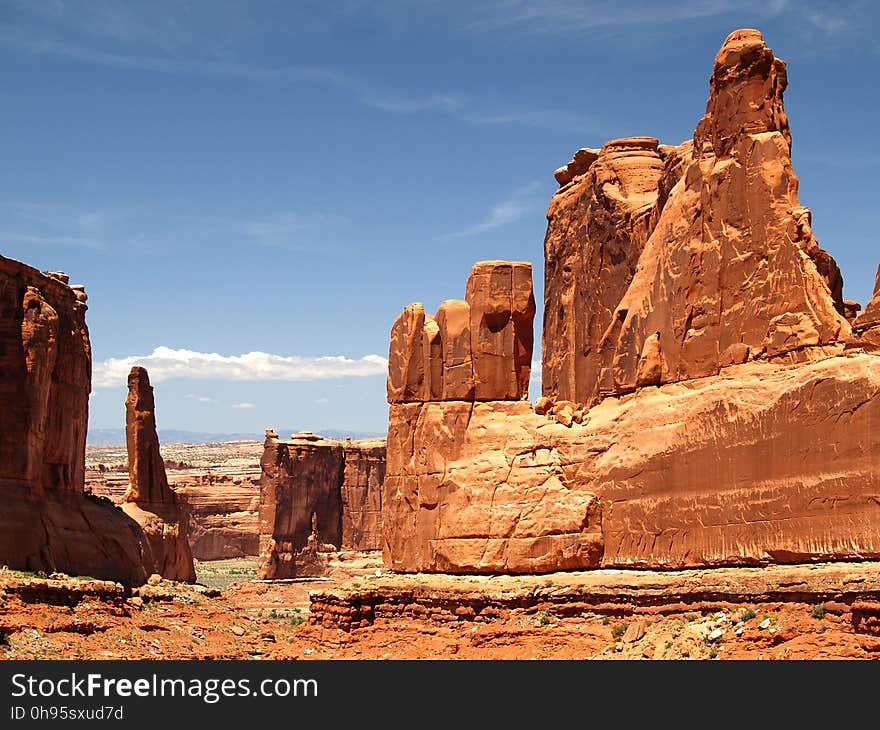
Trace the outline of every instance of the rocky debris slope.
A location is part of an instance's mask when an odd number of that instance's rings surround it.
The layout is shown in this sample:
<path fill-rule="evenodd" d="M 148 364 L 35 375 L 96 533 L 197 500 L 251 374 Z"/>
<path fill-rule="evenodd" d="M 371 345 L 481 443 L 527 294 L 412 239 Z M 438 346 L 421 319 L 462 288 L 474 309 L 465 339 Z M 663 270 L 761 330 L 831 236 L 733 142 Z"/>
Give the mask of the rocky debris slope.
<path fill-rule="evenodd" d="M 128 377 L 128 396 L 126 402 L 126 434 L 130 483 L 121 504 L 122 510 L 140 524 L 150 543 L 153 562 L 152 571 L 172 580 L 195 581 L 193 558 L 188 539 L 188 507 L 169 486 L 163 461 L 160 454 L 156 424 L 154 395 L 147 371 L 143 367 L 134 366 Z"/>
<path fill-rule="evenodd" d="M 407 308 L 392 328 L 389 362 L 388 474 L 384 496 L 385 561 L 393 570 L 474 573 L 530 573 L 601 566 L 663 568 L 873 559 L 880 557 L 876 420 L 880 415 L 880 360 L 873 353 L 874 302 L 856 319 L 854 305 L 843 306 L 840 271 L 812 234 L 809 210 L 800 205 L 790 155 L 790 133 L 782 99 L 787 72 L 756 30 L 730 34 L 716 57 L 707 109 L 691 141 L 672 149 L 645 137 L 611 141 L 600 150 L 582 149 L 556 176 L 561 186 L 550 205 L 547 231 L 543 392 L 534 409 L 508 390 L 496 399 L 446 398 L 434 383 L 459 339 L 441 336 L 440 312 L 433 325 L 416 304 Z"/>
<path fill-rule="evenodd" d="M 139 584 L 150 574 L 142 555 L 149 550 L 141 527 L 109 502 L 84 495 L 85 446 L 91 378 L 91 350 L 85 318 L 87 296 L 81 286 L 69 286 L 65 273 L 42 273 L 25 264 L 0 256 L 0 487 L 4 505 L 0 513 L 0 563 L 25 570 L 60 571 Z"/>
<path fill-rule="evenodd" d="M 258 575 L 259 579 L 283 579 L 298 576 L 321 576 L 327 570 L 327 553 L 342 549 L 361 550 L 378 549 L 382 511 L 382 487 L 385 470 L 385 445 L 383 440 L 333 440 L 306 432 L 294 434 L 289 440 L 280 440 L 275 432 L 268 430 L 261 462 L 260 517 L 260 560 Z"/>

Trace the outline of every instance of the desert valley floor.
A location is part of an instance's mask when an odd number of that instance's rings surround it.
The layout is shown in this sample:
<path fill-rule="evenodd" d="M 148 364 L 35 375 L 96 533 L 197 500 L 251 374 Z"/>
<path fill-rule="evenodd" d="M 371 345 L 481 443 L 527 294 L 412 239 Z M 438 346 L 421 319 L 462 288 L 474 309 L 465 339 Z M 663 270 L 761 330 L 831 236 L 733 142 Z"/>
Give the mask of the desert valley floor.
<path fill-rule="evenodd" d="M 129 591 L 111 582 L 59 576 L 45 578 L 6 569 L 0 571 L 0 659 L 353 659 L 805 659 L 872 658 L 880 655 L 880 565 L 874 563 L 655 572 L 609 570 L 526 576 L 395 575 L 384 572 L 379 554 L 338 554 L 327 579 L 255 582 L 256 559 L 219 560 L 197 564 L 199 585 L 163 581 Z"/>

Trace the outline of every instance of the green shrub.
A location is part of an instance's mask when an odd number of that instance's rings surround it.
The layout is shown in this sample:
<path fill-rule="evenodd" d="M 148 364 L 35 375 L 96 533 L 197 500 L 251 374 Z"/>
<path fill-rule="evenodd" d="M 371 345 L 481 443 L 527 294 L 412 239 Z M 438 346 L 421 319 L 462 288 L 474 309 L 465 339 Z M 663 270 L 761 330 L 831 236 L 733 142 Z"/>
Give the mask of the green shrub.
<path fill-rule="evenodd" d="M 822 620 L 826 613 L 826 607 L 824 603 L 821 603 L 814 606 L 811 611 L 811 616 L 816 619 Z"/>
<path fill-rule="evenodd" d="M 740 616 L 740 621 L 743 622 L 749 621 L 754 618 L 755 618 L 756 614 L 755 610 L 751 608 L 743 610 Z"/>
<path fill-rule="evenodd" d="M 612 636 L 616 639 L 621 637 L 625 633 L 629 626 L 629 623 L 617 623 L 612 629 Z"/>

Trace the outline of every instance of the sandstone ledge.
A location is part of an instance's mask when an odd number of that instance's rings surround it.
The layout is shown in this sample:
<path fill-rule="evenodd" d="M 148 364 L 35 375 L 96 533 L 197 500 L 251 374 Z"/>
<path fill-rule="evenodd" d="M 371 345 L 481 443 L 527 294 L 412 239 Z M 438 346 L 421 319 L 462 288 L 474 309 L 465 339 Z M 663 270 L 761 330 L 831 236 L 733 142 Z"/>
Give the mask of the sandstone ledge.
<path fill-rule="evenodd" d="M 821 604 L 831 613 L 851 613 L 854 621 L 865 615 L 875 615 L 880 606 L 880 562 L 835 563 L 757 568 L 723 568 L 675 571 L 601 570 L 532 575 L 463 576 L 446 574 L 387 575 L 369 579 L 369 587 L 344 586 L 310 593 L 310 624 L 321 628 L 348 630 L 364 628 L 386 619 L 413 618 L 443 623 L 461 621 L 487 622 L 506 617 L 513 611 L 532 613 L 551 610 L 555 616 L 575 616 L 589 613 L 615 615 L 680 613 L 686 611 L 712 611 L 761 604 Z"/>

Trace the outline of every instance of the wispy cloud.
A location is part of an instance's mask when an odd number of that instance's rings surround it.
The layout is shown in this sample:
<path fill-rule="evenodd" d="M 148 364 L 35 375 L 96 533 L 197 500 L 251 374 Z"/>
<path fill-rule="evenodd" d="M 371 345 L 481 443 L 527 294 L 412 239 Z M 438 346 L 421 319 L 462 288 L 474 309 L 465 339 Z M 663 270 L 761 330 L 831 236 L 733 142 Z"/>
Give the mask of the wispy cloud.
<path fill-rule="evenodd" d="M 152 73 L 228 79 L 257 82 L 297 84 L 309 83 L 332 88 L 349 95 L 364 106 L 395 115 L 443 114 L 469 125 L 520 125 L 559 130 L 585 130 L 594 126 L 594 121 L 564 109 L 544 108 L 536 110 L 532 104 L 495 100 L 447 91 L 423 93 L 390 89 L 356 74 L 322 66 L 290 65 L 271 67 L 221 58 L 165 53 L 133 51 L 116 44 L 111 48 L 69 40 L 63 35 L 28 32 L 17 26 L 0 24 L 0 46 L 30 55 L 54 57 L 99 66 Z"/>
<path fill-rule="evenodd" d="M 346 238 L 343 231 L 350 224 L 345 217 L 335 212 L 308 211 L 300 212 L 269 212 L 251 217 L 213 216 L 176 212 L 145 205 L 111 210 L 83 208 L 49 202 L 8 200 L 0 202 L 0 215 L 5 223 L 0 228 L 0 242 L 44 246 L 71 246 L 100 250 L 127 248 L 133 251 L 154 250 L 158 248 L 198 243 L 215 244 L 218 237 L 223 236 L 258 246 L 267 246 L 300 251 L 316 255 L 330 255 L 341 246 L 333 241 Z"/>
<path fill-rule="evenodd" d="M 538 194 L 544 187 L 538 182 L 532 182 L 515 190 L 505 199 L 492 205 L 483 220 L 462 230 L 442 235 L 440 239 L 468 237 L 490 231 L 523 220 L 547 203 Z"/>
<path fill-rule="evenodd" d="M 524 26 L 532 30 L 563 30 L 567 31 L 640 25 L 667 25 L 722 16 L 735 12 L 747 10 L 765 17 L 781 13 L 788 4 L 787 0 L 705 0 L 698 2 L 668 4 L 653 2 L 585 2 L 581 0 L 500 0 L 488 5 L 482 5 L 482 16 L 466 25 L 469 30 L 515 26 Z"/>
<path fill-rule="evenodd" d="M 230 406 L 235 409 L 239 409 L 246 410 L 255 409 L 256 407 L 255 403 L 245 402 L 237 403 Z"/>
<path fill-rule="evenodd" d="M 68 246 L 92 249 L 105 249 L 107 245 L 105 230 L 107 216 L 103 210 L 78 210 L 69 206 L 6 200 L 0 202 L 0 211 L 4 220 L 4 226 L 0 233 L 0 240 L 7 242 L 27 243 L 39 246 Z"/>
<path fill-rule="evenodd" d="M 308 381 L 346 377 L 383 376 L 387 371 L 387 358 L 372 354 L 356 359 L 339 356 L 306 357 L 277 355 L 261 352 L 252 352 L 239 355 L 223 355 L 159 346 L 149 355 L 107 359 L 93 364 L 93 384 L 94 388 L 113 387 L 123 384 L 132 366 L 139 365 L 148 368 L 153 383 L 174 378 L 201 379 L 218 379 L 238 381 Z"/>

